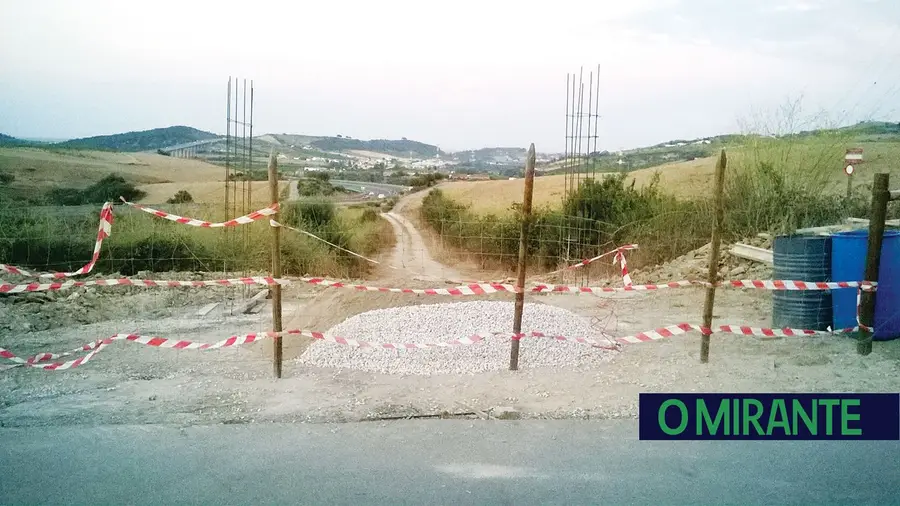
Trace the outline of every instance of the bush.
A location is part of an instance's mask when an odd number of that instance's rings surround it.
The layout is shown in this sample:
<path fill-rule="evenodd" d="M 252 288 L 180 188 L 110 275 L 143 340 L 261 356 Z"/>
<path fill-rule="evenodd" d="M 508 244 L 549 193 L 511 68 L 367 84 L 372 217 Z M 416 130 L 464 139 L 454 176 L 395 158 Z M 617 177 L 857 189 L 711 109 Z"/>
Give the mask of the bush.
<path fill-rule="evenodd" d="M 381 208 L 383 212 L 387 212 L 391 211 L 398 201 L 400 199 L 397 197 L 391 197 L 386 199 L 380 203 Z M 377 202 L 374 204 L 379 205 Z"/>
<path fill-rule="evenodd" d="M 330 180 L 330 175 L 328 172 L 320 171 L 316 171 L 312 173 L 310 177 L 317 180 L 324 182 L 329 182 Z"/>
<path fill-rule="evenodd" d="M 328 182 L 328 173 L 317 173 L 325 176 L 325 180 L 320 177 L 312 177 L 300 179 L 297 183 L 298 192 L 302 196 L 330 196 L 335 192 L 335 188 Z"/>
<path fill-rule="evenodd" d="M 573 262 L 580 258 L 588 258 L 622 244 L 634 242 L 641 244 L 641 249 L 629 256 L 633 263 L 664 261 L 701 245 L 709 238 L 709 212 L 707 208 L 694 202 L 684 202 L 659 194 L 657 176 L 646 188 L 636 189 L 619 175 L 598 181 L 588 180 L 564 203 L 562 210 L 536 209 L 532 211 L 532 224 L 527 249 L 532 263 L 543 268 L 555 268 L 565 261 Z M 505 267 L 512 267 L 516 262 L 521 221 L 520 204 L 512 205 L 513 213 L 502 216 L 479 216 L 444 196 L 440 190 L 431 190 L 424 199 L 421 211 L 423 220 L 441 233 L 445 242 L 479 256 L 482 263 L 493 260 Z"/>
<path fill-rule="evenodd" d="M 624 174 L 584 180 L 559 210 L 537 209 L 532 212 L 533 225 L 528 250 L 534 264 L 555 268 L 565 261 L 573 263 L 580 258 L 590 258 L 617 245 L 639 243 L 640 249 L 629 255 L 629 262 L 636 267 L 667 261 L 709 242 L 713 212 L 712 200 L 705 196 L 682 201 L 660 191 L 659 172 L 647 185 L 637 190 Z M 815 156 L 806 153 L 791 163 L 790 147 L 781 141 L 764 146 L 748 146 L 728 164 L 725 192 L 724 241 L 735 241 L 766 232 L 776 234 L 791 233 L 798 228 L 837 224 L 847 216 L 866 217 L 868 200 L 864 188 L 848 199 L 829 191 L 829 167 L 820 161 L 835 158 L 825 155 Z M 515 262 L 520 221 L 519 205 L 512 205 L 513 214 L 502 216 L 479 216 L 443 195 L 439 190 L 431 190 L 423 200 L 421 218 L 442 236 L 443 242 L 487 260 L 492 258 L 508 268 Z"/>
<path fill-rule="evenodd" d="M 285 224 L 300 228 L 309 228 L 315 230 L 320 230 L 330 225 L 334 222 L 336 214 L 336 208 L 333 202 L 325 201 L 312 201 L 301 201 L 291 202 L 284 204 L 280 213 Z"/>
<path fill-rule="evenodd" d="M 132 201 L 138 200 L 144 197 L 146 193 L 138 189 L 119 175 L 112 174 L 82 190 L 71 188 L 59 188 L 51 190 L 48 195 L 50 202 L 57 205 L 70 206 L 93 204 L 101 204 L 105 202 L 119 201 L 119 197 L 123 197 L 127 200 Z"/>
<path fill-rule="evenodd" d="M 730 164 L 731 170 L 726 181 L 726 222 L 728 231 L 737 236 L 748 236 L 764 231 L 776 234 L 791 233 L 798 228 L 810 227 L 837 223 L 847 216 L 861 217 L 867 215 L 869 206 L 868 197 L 862 193 L 857 193 L 848 198 L 828 192 L 829 182 L 814 156 L 809 161 L 793 162 L 781 150 L 789 150 L 790 145 L 781 140 L 755 144 L 748 159 Z"/>
<path fill-rule="evenodd" d="M 179 190 L 173 197 L 167 200 L 167 203 L 171 204 L 192 203 L 193 201 L 192 195 L 186 190 Z"/>
<path fill-rule="evenodd" d="M 235 234 L 223 235 L 221 230 L 178 226 L 142 213 L 123 213 L 116 217 L 112 238 L 104 242 L 94 273 L 118 273 L 129 276 L 141 271 L 191 271 L 214 272 L 269 271 L 271 263 L 271 232 L 269 227 L 247 225 L 240 228 L 250 235 L 246 241 Z M 98 209 L 70 210 L 45 208 L 24 214 L 17 209 L 0 213 L 0 262 L 41 270 L 70 271 L 85 265 L 90 259 L 97 231 Z M 329 203 L 286 203 L 283 210 L 294 215 L 278 218 L 286 224 L 297 225 L 330 242 L 369 257 L 392 245 L 394 237 L 390 224 L 384 220 L 362 221 L 359 212 L 340 213 Z M 282 265 L 285 275 L 311 274 L 344 278 L 362 276 L 373 267 L 370 263 L 302 234 L 287 231 L 282 234 Z M 197 215 L 219 220 L 220 206 L 198 206 Z M 301 218 L 317 227 L 299 222 Z"/>
<path fill-rule="evenodd" d="M 378 220 L 378 214 L 375 210 L 371 208 L 366 208 L 363 212 L 360 217 L 360 221 L 363 223 L 374 222 Z"/>
<path fill-rule="evenodd" d="M 12 174 L 7 173 L 3 172 L 4 173 L 0 173 L 0 184 L 5 185 L 12 183 L 15 179 L 14 175 Z"/>

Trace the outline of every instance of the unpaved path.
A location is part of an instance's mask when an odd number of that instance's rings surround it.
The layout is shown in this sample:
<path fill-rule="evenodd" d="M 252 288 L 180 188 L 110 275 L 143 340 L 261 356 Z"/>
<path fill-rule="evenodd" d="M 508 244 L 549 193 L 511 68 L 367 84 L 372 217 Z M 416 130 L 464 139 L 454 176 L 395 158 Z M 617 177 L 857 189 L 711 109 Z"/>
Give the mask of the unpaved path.
<path fill-rule="evenodd" d="M 455 268 L 439 263 L 432 257 L 422 236 L 412 222 L 402 213 L 412 211 L 419 204 L 426 192 L 420 192 L 402 197 L 391 211 L 383 215 L 391 223 L 397 239 L 395 247 L 388 256 L 387 264 L 391 267 L 382 270 L 379 277 L 385 280 L 421 279 L 434 281 L 443 280 L 459 280 L 463 278 L 462 274 Z"/>

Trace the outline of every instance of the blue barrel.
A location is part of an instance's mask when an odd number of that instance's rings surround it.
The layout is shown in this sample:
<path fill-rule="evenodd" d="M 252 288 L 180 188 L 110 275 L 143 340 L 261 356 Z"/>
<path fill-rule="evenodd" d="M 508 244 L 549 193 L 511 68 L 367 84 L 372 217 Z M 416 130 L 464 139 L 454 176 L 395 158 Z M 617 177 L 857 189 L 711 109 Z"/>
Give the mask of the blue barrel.
<path fill-rule="evenodd" d="M 795 280 L 815 282 L 829 281 L 831 274 L 831 238 L 826 236 L 790 235 L 775 237 L 773 246 L 774 268 L 774 278 L 781 280 Z M 815 330 L 825 330 L 832 325 L 832 300 L 830 291 L 780 291 L 773 291 L 773 327 Z"/>
<path fill-rule="evenodd" d="M 874 322 L 875 330 L 873 338 L 877 340 L 891 340 L 900 337 L 900 231 L 885 231 L 882 245 Z M 834 233 L 832 243 L 832 280 L 837 281 L 864 281 L 865 261 L 867 252 L 868 232 L 864 230 Z M 835 329 L 855 327 L 857 322 L 857 289 L 840 289 L 833 292 L 833 303 L 834 325 Z"/>

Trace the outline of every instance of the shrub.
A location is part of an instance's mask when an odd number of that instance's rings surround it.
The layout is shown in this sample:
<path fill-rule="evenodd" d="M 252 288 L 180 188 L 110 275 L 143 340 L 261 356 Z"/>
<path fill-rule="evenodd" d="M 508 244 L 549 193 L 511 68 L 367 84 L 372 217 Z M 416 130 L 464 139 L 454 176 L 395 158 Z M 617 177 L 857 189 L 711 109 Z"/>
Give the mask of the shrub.
<path fill-rule="evenodd" d="M 236 234 L 224 235 L 221 230 L 178 226 L 142 213 L 123 213 L 116 217 L 112 239 L 104 242 L 100 257 L 93 272 L 133 275 L 140 271 L 195 271 L 211 272 L 269 271 L 271 259 L 271 232 L 269 227 L 249 225 L 241 229 L 250 235 L 246 241 Z M 0 213 L 0 262 L 41 270 L 70 271 L 79 268 L 90 260 L 97 229 L 97 209 L 71 210 L 46 208 L 30 213 L 23 213 L 16 209 Z M 362 221 L 358 212 L 340 215 L 330 203 L 286 203 L 284 209 L 288 215 L 278 219 L 286 224 L 296 225 L 332 243 L 370 257 L 393 244 L 393 234 L 390 224 L 384 220 Z M 282 265 L 285 275 L 311 274 L 339 277 L 359 277 L 372 268 L 371 264 L 317 240 L 297 233 L 285 232 L 282 236 Z M 198 214 L 212 217 L 221 207 L 198 205 Z M 305 223 L 310 221 L 316 228 Z"/>
<path fill-rule="evenodd" d="M 3 173 L 0 173 L 0 184 L 5 185 L 12 183 L 15 179 L 14 175 L 5 172 L 1 172 Z"/>
<path fill-rule="evenodd" d="M 171 204 L 192 203 L 193 201 L 192 195 L 186 190 L 179 190 L 173 197 L 167 200 L 167 203 Z"/>
<path fill-rule="evenodd" d="M 375 210 L 371 208 L 366 208 L 362 213 L 359 220 L 363 223 L 374 222 L 378 220 L 378 214 Z"/>
<path fill-rule="evenodd" d="M 637 190 L 622 177 L 615 176 L 599 181 L 587 180 L 564 204 L 562 210 L 536 209 L 532 211 L 532 225 L 527 248 L 532 263 L 545 268 L 554 268 L 567 259 L 589 258 L 604 250 L 629 242 L 641 242 L 641 251 L 630 256 L 641 261 L 661 261 L 701 245 L 708 237 L 708 209 L 691 202 L 684 202 L 659 194 L 657 177 L 644 189 Z M 448 198 L 439 190 L 433 189 L 423 200 L 421 215 L 424 221 L 441 233 L 445 242 L 479 256 L 482 263 L 492 260 L 506 267 L 512 267 L 516 262 L 521 221 L 520 205 L 512 205 L 513 213 L 502 216 L 480 216 Z"/>
<path fill-rule="evenodd" d="M 321 171 L 312 172 L 312 173 L 310 177 L 317 180 L 324 182 L 329 182 L 330 180 L 330 174 L 327 172 Z"/>
<path fill-rule="evenodd" d="M 130 201 L 138 200 L 147 194 L 136 188 L 133 184 L 128 182 L 121 176 L 114 174 L 110 174 L 98 182 L 91 185 L 83 190 L 71 188 L 59 188 L 51 190 L 48 196 L 52 204 L 68 206 L 91 204 L 98 204 L 106 202 L 118 201 L 120 196 Z"/>
<path fill-rule="evenodd" d="M 330 196 L 335 192 L 335 188 L 328 182 L 327 173 L 325 173 L 326 179 L 323 180 L 321 177 L 312 177 L 300 179 L 297 183 L 298 192 L 302 196 Z"/>
<path fill-rule="evenodd" d="M 334 222 L 336 214 L 336 209 L 334 203 L 328 201 L 316 200 L 302 201 L 292 202 L 284 204 L 280 213 L 285 222 L 285 224 L 300 228 L 309 228 L 315 230 L 319 230 L 323 229 Z"/>

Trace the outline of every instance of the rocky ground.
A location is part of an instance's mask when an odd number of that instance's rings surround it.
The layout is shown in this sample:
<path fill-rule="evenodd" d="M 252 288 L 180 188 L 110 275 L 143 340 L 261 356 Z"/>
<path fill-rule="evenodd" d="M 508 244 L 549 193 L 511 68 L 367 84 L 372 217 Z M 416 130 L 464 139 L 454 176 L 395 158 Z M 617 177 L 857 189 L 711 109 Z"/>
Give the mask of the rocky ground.
<path fill-rule="evenodd" d="M 709 265 L 708 255 L 711 245 L 707 244 L 702 247 L 687 253 L 667 263 L 649 268 L 631 271 L 632 277 L 635 283 L 656 283 L 669 281 L 692 280 L 707 280 Z M 719 274 L 719 280 L 756 279 L 771 279 L 773 269 L 769 265 L 740 258 L 730 254 L 731 244 L 723 244 L 720 251 Z M 766 239 L 757 237 L 743 241 L 741 243 L 767 249 L 772 249 L 771 239 Z"/>
<path fill-rule="evenodd" d="M 489 416 L 548 418 L 636 418 L 638 392 L 693 391 L 896 391 L 900 384 L 900 341 L 877 343 L 872 356 L 857 356 L 852 339 L 840 337 L 786 339 L 773 341 L 729 335 L 713 336 L 710 364 L 699 364 L 699 334 L 689 334 L 661 341 L 625 346 L 607 359 L 563 368 L 533 368 L 524 363 L 517 373 L 504 370 L 472 374 L 437 374 L 429 376 L 404 376 L 309 366 L 296 359 L 310 346 L 342 346 L 334 343 L 287 339 L 283 379 L 273 380 L 269 341 L 238 348 L 207 351 L 163 349 L 117 341 L 81 367 L 66 372 L 15 368 L 0 372 L 0 424 L 5 426 L 140 423 L 198 424 L 221 423 L 342 421 L 419 416 Z M 102 321 L 42 330 L 0 331 L 0 344 L 20 355 L 66 350 L 121 331 L 211 342 L 236 334 L 265 330 L 270 326 L 268 307 L 254 315 L 229 315 L 222 311 L 200 318 L 195 315 L 201 304 L 173 305 L 171 301 L 192 295 L 161 290 L 125 295 L 110 287 L 95 296 L 98 315 L 107 307 L 148 307 L 146 312 L 120 310 Z M 597 330 L 619 336 L 674 323 L 700 321 L 704 290 L 689 288 L 665 292 L 616 294 L 612 297 L 573 295 L 534 296 L 530 300 L 566 308 L 590 320 Z M 377 308 L 449 302 L 445 297 L 363 293 L 342 289 L 292 288 L 286 293 L 285 326 L 326 330 L 354 314 Z M 715 322 L 768 326 L 772 303 L 769 293 L 723 289 L 716 300 Z M 4 297 L 5 314 L 17 313 L 24 304 L 57 305 L 61 302 L 16 302 Z M 596 353 L 592 347 L 576 343 L 554 342 L 587 354 Z M 478 299 L 510 300 L 509 294 Z M 393 350 L 375 350 L 371 353 L 397 353 Z"/>

